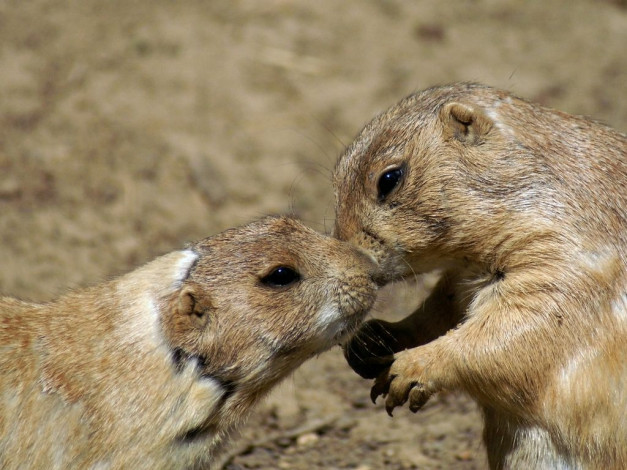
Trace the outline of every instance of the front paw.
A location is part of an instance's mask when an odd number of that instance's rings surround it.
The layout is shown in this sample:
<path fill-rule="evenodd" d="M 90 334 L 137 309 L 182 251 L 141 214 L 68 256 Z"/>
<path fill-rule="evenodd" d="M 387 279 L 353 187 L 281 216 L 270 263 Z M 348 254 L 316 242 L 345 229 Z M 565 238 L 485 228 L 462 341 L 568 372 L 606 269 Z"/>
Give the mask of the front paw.
<path fill-rule="evenodd" d="M 364 378 L 371 379 L 378 376 L 392 364 L 393 360 L 393 354 L 403 348 L 396 343 L 398 343 L 395 332 L 393 330 L 393 324 L 382 320 L 373 319 L 363 324 L 358 331 L 343 347 L 344 355 L 350 367 L 361 376 Z"/>
<path fill-rule="evenodd" d="M 408 402 L 410 411 L 415 412 L 422 408 L 436 391 L 434 384 L 427 379 L 424 372 L 424 367 L 421 362 L 413 358 L 413 350 L 396 353 L 393 365 L 378 376 L 371 390 L 371 398 L 374 403 L 380 395 L 386 396 L 385 407 L 387 412 L 391 417 L 394 408 Z"/>

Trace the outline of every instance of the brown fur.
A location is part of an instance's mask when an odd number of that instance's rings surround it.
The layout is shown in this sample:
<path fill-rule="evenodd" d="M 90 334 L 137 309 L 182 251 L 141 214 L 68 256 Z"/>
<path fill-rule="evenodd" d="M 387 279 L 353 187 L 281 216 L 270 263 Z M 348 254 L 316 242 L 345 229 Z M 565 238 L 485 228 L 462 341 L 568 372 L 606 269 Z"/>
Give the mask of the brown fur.
<path fill-rule="evenodd" d="M 338 343 L 361 322 L 375 295 L 371 263 L 349 245 L 316 233 L 291 218 L 271 218 L 200 241 L 186 250 L 172 252 L 118 279 L 71 293 L 44 305 L 28 303 L 5 297 L 0 300 L 0 465 L 2 469 L 29 468 L 54 469 L 81 468 L 107 469 L 206 468 L 248 412 L 269 389 L 307 359 Z M 284 286 L 268 285 L 262 280 L 280 265 L 298 270 L 300 280 Z"/>
<path fill-rule="evenodd" d="M 410 96 L 369 123 L 341 157 L 335 171 L 337 210 L 336 235 L 368 251 L 379 266 L 377 277 L 382 284 L 438 268 L 445 269 L 440 285 L 423 307 L 398 325 L 371 320 L 345 349 L 350 364 L 364 376 L 377 376 L 372 396 L 385 395 L 387 411 L 408 401 L 412 410 L 420 408 L 433 393 L 443 389 L 465 390 L 482 406 L 485 416 L 485 438 L 491 468 L 518 468 L 627 469 L 627 185 L 627 140 L 622 134 L 589 119 L 568 115 L 515 97 L 506 92 L 472 83 L 433 88 Z M 401 168 L 404 176 L 385 198 L 379 197 L 378 178 L 392 168 Z"/>

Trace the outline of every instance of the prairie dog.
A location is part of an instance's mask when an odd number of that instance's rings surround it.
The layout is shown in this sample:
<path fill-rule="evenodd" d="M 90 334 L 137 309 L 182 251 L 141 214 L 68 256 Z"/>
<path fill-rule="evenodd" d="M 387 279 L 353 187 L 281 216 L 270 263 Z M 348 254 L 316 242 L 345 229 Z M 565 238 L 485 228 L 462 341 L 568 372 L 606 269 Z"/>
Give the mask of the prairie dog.
<path fill-rule="evenodd" d="M 333 174 L 336 194 L 336 236 L 365 249 L 378 264 L 376 279 L 383 284 L 437 268 L 443 270 L 442 280 L 424 306 L 398 324 L 374 320 L 366 323 L 344 350 L 351 366 L 365 377 L 376 377 L 371 397 L 384 395 L 387 412 L 406 402 L 416 412 L 438 390 L 465 390 L 483 408 L 485 423 L 484 439 L 492 469 L 627 469 L 627 205 L 627 140 L 625 135 L 586 118 L 574 116 L 525 101 L 506 92 L 477 84 L 462 83 L 428 89 L 410 96 L 369 122 L 340 158 Z"/>
<path fill-rule="evenodd" d="M 374 301 L 376 286 L 371 279 L 373 264 L 349 245 L 317 233 L 291 218 L 269 218 L 199 241 L 185 249 L 167 254 L 128 274 L 96 286 L 72 292 L 51 303 L 35 304 L 4 297 L 0 302 L 0 468 L 83 469 L 145 469 L 206 468 L 262 395 L 307 359 L 343 341 L 357 327 Z"/>

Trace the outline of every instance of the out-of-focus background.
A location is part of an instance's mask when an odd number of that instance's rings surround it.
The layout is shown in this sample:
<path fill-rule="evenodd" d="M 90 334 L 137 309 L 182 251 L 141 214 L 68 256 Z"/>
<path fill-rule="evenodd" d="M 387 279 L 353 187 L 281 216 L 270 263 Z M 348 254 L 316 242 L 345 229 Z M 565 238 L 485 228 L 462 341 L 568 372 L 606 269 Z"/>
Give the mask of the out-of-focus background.
<path fill-rule="evenodd" d="M 330 231 L 333 219 L 331 173 L 337 156 L 370 118 L 409 93 L 436 84 L 460 80 L 482 81 L 568 112 L 590 115 L 623 131 L 627 128 L 627 77 L 627 3 L 623 0 L 557 0 L 537 2 L 491 0 L 345 1 L 234 0 L 230 1 L 112 0 L 2 0 L 0 8 L 0 293 L 41 301 L 125 271 L 186 243 L 267 214 L 293 212 L 319 231 Z M 415 416 L 403 407 L 391 419 L 368 399 L 369 383 L 350 372 L 337 349 L 307 363 L 257 410 L 222 467 L 230 469 L 484 469 L 479 413 L 469 399 L 453 394 L 440 394 Z M 373 315 L 394 318 L 407 314 L 426 292 L 424 284 L 393 286 L 384 293 Z"/>

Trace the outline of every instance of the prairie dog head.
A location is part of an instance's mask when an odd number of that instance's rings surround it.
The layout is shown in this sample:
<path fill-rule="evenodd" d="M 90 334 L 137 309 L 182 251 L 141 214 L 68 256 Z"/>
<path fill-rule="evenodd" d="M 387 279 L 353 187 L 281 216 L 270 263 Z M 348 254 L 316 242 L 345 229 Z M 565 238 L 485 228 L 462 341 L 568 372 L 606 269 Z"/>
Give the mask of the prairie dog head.
<path fill-rule="evenodd" d="M 224 398 L 244 408 L 307 359 L 342 341 L 357 328 L 374 301 L 376 287 L 371 278 L 373 266 L 369 260 L 349 245 L 311 230 L 294 219 L 282 217 L 265 219 L 240 228 L 231 229 L 192 245 L 189 250 L 197 256 L 177 290 L 171 295 L 161 320 L 162 330 L 173 353 L 173 359 L 182 368 L 193 362 L 201 376 L 216 380 L 226 392 Z"/>
<path fill-rule="evenodd" d="M 488 259 L 513 231 L 523 233 L 551 227 L 555 218 L 559 218 L 563 209 L 549 154 L 556 150 L 542 152 L 542 145 L 551 146 L 549 132 L 536 129 L 548 115 L 538 118 L 539 108 L 499 90 L 472 84 L 458 84 L 453 86 L 435 88 L 410 96 L 377 117 L 367 125 L 339 159 L 334 174 L 336 205 L 336 237 L 366 249 L 379 265 L 378 276 L 387 281 L 450 265 Z"/>

